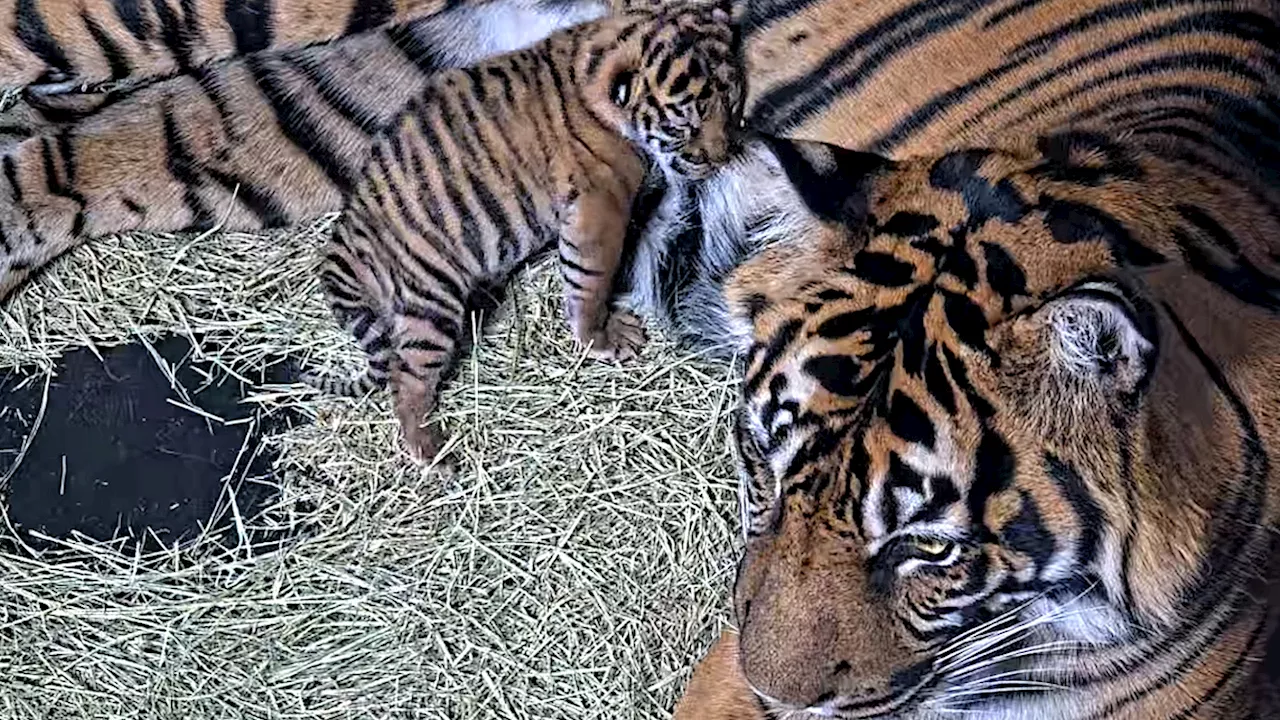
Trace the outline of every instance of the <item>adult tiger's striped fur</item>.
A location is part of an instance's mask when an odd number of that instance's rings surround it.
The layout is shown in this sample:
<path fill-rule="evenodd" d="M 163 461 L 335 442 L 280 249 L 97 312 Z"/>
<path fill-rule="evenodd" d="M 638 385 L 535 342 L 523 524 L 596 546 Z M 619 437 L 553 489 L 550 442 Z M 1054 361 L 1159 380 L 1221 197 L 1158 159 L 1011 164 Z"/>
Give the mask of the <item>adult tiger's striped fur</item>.
<path fill-rule="evenodd" d="M 1116 138 L 1066 129 L 1019 147 L 968 149 L 902 160 L 778 139 L 701 194 L 703 217 L 718 217 L 692 258 L 725 280 L 697 270 L 693 281 L 720 288 L 726 322 L 700 325 L 707 336 L 725 340 L 746 359 L 737 428 L 746 548 L 734 590 L 740 630 L 737 676 L 724 677 L 732 642 L 712 656 L 722 687 L 709 694 L 700 676 L 701 720 L 743 720 L 710 710 L 751 688 L 760 698 L 757 717 L 943 719 L 961 713 L 1002 720 L 1274 718 L 1251 704 L 1254 676 L 1276 622 L 1267 584 L 1275 582 L 1280 520 L 1280 358 L 1280 220 L 1275 189 L 1262 180 L 1225 179 L 1216 168 L 1182 157 L 1200 142 Z M 715 213 L 729 201 L 749 209 L 731 225 Z"/>
<path fill-rule="evenodd" d="M 1027 436 L 1046 411 L 1065 417 L 1083 404 L 1068 400 L 1070 385 L 1037 395 L 987 383 L 1028 358 L 1041 369 L 1062 355 L 994 344 L 1001 367 L 963 347 L 925 365 L 924 388 L 906 371 L 888 376 L 920 407 L 934 435 L 934 451 L 889 454 L 895 432 L 911 436 L 913 414 L 872 402 L 844 435 L 815 429 L 841 427 L 842 409 L 816 378 L 826 368 L 863 368 L 850 339 L 806 335 L 816 320 L 842 314 L 850 299 L 836 293 L 770 282 L 761 269 L 851 282 L 840 270 L 850 250 L 822 255 L 844 232 L 830 221 L 848 217 L 854 239 L 872 234 L 858 219 L 867 193 L 843 191 L 841 173 L 800 187 L 819 213 L 810 212 L 774 154 L 760 147 L 698 194 L 701 223 L 675 242 L 656 233 L 642 238 L 632 285 L 637 302 L 648 302 L 688 335 L 746 351 L 760 339 L 747 385 L 742 424 L 777 432 L 777 446 L 742 434 L 743 457 L 772 459 L 743 491 L 751 531 L 738 594 L 743 633 L 738 675 L 720 679 L 773 694 L 782 707 L 802 707 L 813 687 L 829 688 L 810 716 L 954 717 L 957 704 L 995 719 L 1248 717 L 1248 704 L 1232 705 L 1265 635 L 1243 581 L 1275 521 L 1274 426 L 1273 316 L 1248 303 L 1271 298 L 1272 259 L 1259 251 L 1275 233 L 1277 10 L 1260 0 L 752 0 L 745 14 L 750 124 L 780 135 L 826 141 L 899 159 L 943 154 L 967 147 L 992 148 L 978 171 L 996 189 L 1003 175 L 1019 193 L 1046 186 L 1068 200 L 1050 228 L 1078 223 L 1113 237 L 1119 229 L 1162 255 L 1155 266 L 1116 269 L 1139 289 L 1097 287 L 1103 316 L 1154 289 L 1158 353 L 1147 383 L 1111 425 L 1081 431 L 1100 440 L 1096 450 L 1056 438 L 1051 468 Z M 982 548 L 1012 548 L 1025 528 L 1059 559 L 1070 546 L 1096 549 L 1065 561 L 1085 584 L 1043 581 L 1035 601 L 992 623 L 976 599 L 963 626 L 920 676 L 893 673 L 918 645 L 867 629 L 903 606 L 870 592 L 869 581 L 892 575 L 838 562 L 881 552 L 835 513 L 850 505 L 830 488 L 881 490 L 875 514 L 946 499 L 946 468 L 927 465 L 943 451 L 955 458 L 999 458 L 971 432 L 952 437 L 953 419 L 926 391 L 950 386 L 959 422 L 972 424 L 976 407 L 991 406 L 987 428 L 1004 439 L 1014 460 L 1010 488 L 989 494 L 962 472 L 948 516 L 956 529 L 972 509 L 995 514 Z M 1082 264 L 1062 266 L 1038 196 L 1023 198 L 1036 208 L 1018 221 L 988 220 L 980 230 L 991 251 L 966 232 L 963 250 L 942 227 L 964 203 L 963 195 L 930 186 L 922 195 L 941 227 L 916 243 L 978 274 L 969 298 L 982 312 L 984 339 L 1017 320 L 990 305 L 991 275 L 1038 277 L 1085 272 L 1098 243 L 1080 242 Z M 925 678 L 918 692 L 887 713 L 872 698 L 859 708 L 855 680 L 884 685 Z M 845 649 L 812 625 L 828 619 L 879 652 L 820 660 Z M 886 268 L 911 264 L 910 289 L 925 285 L 924 257 L 903 242 Z M 1042 294 L 1012 298 L 1031 322 L 1054 302 Z M 1050 642 L 1066 642 L 1083 660 L 1060 672 Z M 947 336 L 967 305 L 952 318 L 931 313 L 927 337 Z M 312 129 L 318 138 L 344 126 L 325 111 Z M 920 172 L 918 166 L 875 179 L 881 188 Z M 1001 149 L 1044 137 L 1043 150 L 1019 146 L 1006 166 Z M 863 461 L 877 472 L 841 472 L 841 459 Z M 1023 172 L 1037 156 L 1061 177 Z M 886 462 L 905 486 L 884 494 Z M 1175 251 L 1159 234 L 1176 213 Z M 722 299 L 727 286 L 745 301 L 732 310 Z M 1038 259 L 1021 252 L 1038 241 L 1050 252 Z M 853 264 L 869 274 L 884 253 Z M 181 101 L 204 103 L 192 81 Z M 880 247 L 893 239 L 876 213 Z M 0 263 L 0 294 L 13 274 Z M 878 292 L 868 280 L 854 298 Z M 1088 291 L 1059 298 L 1083 303 Z M 1025 678 L 1042 685 L 998 685 Z M 813 566 L 806 585 L 796 569 Z M 862 428 L 878 427 L 869 446 Z M 807 165 L 790 154 L 793 173 Z M 1014 623 L 999 642 L 1000 622 Z"/>
<path fill-rule="evenodd" d="M 820 1 L 756 3 L 746 13 L 750 124 L 796 137 L 827 140 L 876 155 L 776 139 L 757 146 L 698 193 L 699 225 L 668 243 L 648 239 L 668 260 L 636 262 L 633 288 L 685 333 L 746 358 L 737 433 L 746 549 L 735 587 L 740 642 L 725 641 L 694 691 L 724 682 L 689 718 L 730 720 L 712 704 L 753 688 L 760 717 L 936 719 L 967 716 L 1007 720 L 1275 718 L 1277 709 L 1253 706 L 1251 686 L 1273 628 L 1280 490 L 1275 459 L 1280 450 L 1280 259 L 1278 5 L 1260 2 L 1086 0 Z"/>
<path fill-rule="evenodd" d="M 511 271 L 547 246 L 556 244 L 565 285 L 565 313 L 575 336 L 598 359 L 630 359 L 645 340 L 638 317 L 608 305 L 633 204 L 651 162 L 675 185 L 705 176 L 727 160 L 741 83 L 728 7 L 703 5 L 621 14 L 559 32 L 532 48 L 436 76 L 374 145 L 370 161 L 324 251 L 321 279 L 340 322 L 354 334 L 369 357 L 369 370 L 355 381 L 321 383 L 346 395 L 390 384 L 403 436 L 415 460 L 430 460 L 440 448 L 439 433 L 423 425 L 465 326 L 468 298 L 481 286 L 504 282 Z"/>
<path fill-rule="evenodd" d="M 85 240 L 127 230 L 174 231 L 208 228 L 217 223 L 229 231 L 284 226 L 340 209 L 345 194 L 355 186 L 375 134 L 441 69 L 466 65 L 538 42 L 555 30 L 603 16 L 609 7 L 591 0 L 568 4 L 560 0 L 490 0 L 482 13 L 470 5 L 412 24 L 343 38 L 330 44 L 274 53 L 262 52 L 205 67 L 130 91 L 109 94 L 96 109 L 69 122 L 40 124 L 41 118 L 8 127 L 20 140 L 0 147 L 0 301 L 43 264 Z M 511 31 L 497 35 L 479 14 L 503 11 Z M 0 116 L 0 136 L 15 116 Z"/>
<path fill-rule="evenodd" d="M 473 38 L 501 38 L 520 31 L 520 17 L 507 15 L 508 3 L 483 0 L 291 0 L 6 0 L 0 2 L 0 90 L 30 86 L 39 94 L 54 94 L 111 81 L 131 81 L 191 71 L 221 59 L 272 49 L 298 48 L 396 24 L 402 24 L 469 6 L 477 23 L 456 40 L 464 47 Z"/>

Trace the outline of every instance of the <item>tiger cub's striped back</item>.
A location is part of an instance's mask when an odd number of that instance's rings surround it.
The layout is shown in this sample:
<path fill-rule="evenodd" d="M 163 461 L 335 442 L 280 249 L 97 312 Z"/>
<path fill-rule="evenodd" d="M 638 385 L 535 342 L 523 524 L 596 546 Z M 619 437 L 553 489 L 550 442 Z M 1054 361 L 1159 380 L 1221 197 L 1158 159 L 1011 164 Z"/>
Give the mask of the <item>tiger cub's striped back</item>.
<path fill-rule="evenodd" d="M 728 158 L 740 83 L 729 15 L 725 8 L 697 5 L 656 12 L 629 13 L 567 30 L 532 48 L 438 76 L 376 142 L 370 159 L 324 252 L 322 279 L 338 320 L 354 334 L 371 360 L 368 375 L 349 383 L 310 376 L 311 383 L 336 391 L 366 390 L 390 381 L 401 426 L 412 455 L 429 460 L 439 448 L 439 437 L 419 424 L 435 404 L 437 388 L 462 332 L 468 295 L 480 284 L 500 281 L 535 253 L 557 242 L 566 291 L 565 312 L 575 335 L 595 358 L 627 359 L 645 340 L 637 318 L 608 304 L 632 204 L 648 167 L 664 172 L 672 183 L 704 176 Z"/>

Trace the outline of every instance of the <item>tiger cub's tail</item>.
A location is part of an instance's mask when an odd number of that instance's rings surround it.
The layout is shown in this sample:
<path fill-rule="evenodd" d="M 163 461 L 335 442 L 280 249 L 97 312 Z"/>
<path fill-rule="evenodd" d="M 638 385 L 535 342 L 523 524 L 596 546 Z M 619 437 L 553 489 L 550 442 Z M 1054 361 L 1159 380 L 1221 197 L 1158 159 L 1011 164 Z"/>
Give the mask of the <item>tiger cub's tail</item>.
<path fill-rule="evenodd" d="M 391 364 L 396 357 L 391 342 L 390 326 L 372 310 L 365 308 L 352 311 L 335 308 L 335 314 L 339 315 L 339 321 L 357 340 L 360 347 L 368 359 L 368 369 L 355 375 L 345 376 L 312 370 L 302 372 L 301 379 L 304 383 L 323 393 L 347 397 L 360 397 L 385 388 L 388 384 Z"/>
<path fill-rule="evenodd" d="M 351 376 L 343 376 L 317 371 L 307 371 L 302 374 L 303 383 L 324 394 L 346 397 L 358 398 L 385 388 L 388 382 L 389 372 L 385 369 L 377 370 L 372 362 L 367 370 Z"/>

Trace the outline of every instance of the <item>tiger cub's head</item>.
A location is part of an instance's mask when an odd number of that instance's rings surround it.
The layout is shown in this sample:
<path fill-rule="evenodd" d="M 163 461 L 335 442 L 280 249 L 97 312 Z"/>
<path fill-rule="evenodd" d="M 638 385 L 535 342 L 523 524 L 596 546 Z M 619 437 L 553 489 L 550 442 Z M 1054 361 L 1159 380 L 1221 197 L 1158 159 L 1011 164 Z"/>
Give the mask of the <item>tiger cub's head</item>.
<path fill-rule="evenodd" d="M 1270 390 L 1280 369 L 1280 256 L 1267 254 L 1280 223 L 1253 195 L 1200 168 L 1086 133 L 1063 133 L 1016 152 L 970 150 L 898 162 L 809 143 L 771 141 L 774 154 L 821 230 L 773 244 L 739 267 L 727 282 L 726 297 L 750 334 L 736 444 L 739 449 L 746 549 L 735 588 L 743 672 L 754 689 L 785 717 L 932 719 L 970 711 L 989 717 L 1174 717 L 1190 705 L 1179 683 L 1159 683 L 1185 665 L 1183 640 L 1125 655 L 1143 637 L 1226 638 L 1230 647 L 1246 647 L 1253 625 L 1232 626 L 1233 613 L 1256 606 L 1235 578 L 1262 567 L 1276 506 L 1267 456 L 1280 437 L 1280 396 Z M 1214 687 L 1219 677 L 1207 674 L 1192 687 Z M 1231 666 L 1214 659 L 1196 672 Z"/>
<path fill-rule="evenodd" d="M 691 178 L 702 178 L 727 161 L 733 149 L 743 96 L 743 80 L 734 27 L 726 4 L 698 4 L 678 5 L 659 12 L 633 12 L 618 17 L 616 22 L 602 24 L 603 30 L 590 40 L 591 49 L 582 55 L 582 74 L 598 111 L 618 125 L 622 133 L 639 146 L 667 170 Z"/>

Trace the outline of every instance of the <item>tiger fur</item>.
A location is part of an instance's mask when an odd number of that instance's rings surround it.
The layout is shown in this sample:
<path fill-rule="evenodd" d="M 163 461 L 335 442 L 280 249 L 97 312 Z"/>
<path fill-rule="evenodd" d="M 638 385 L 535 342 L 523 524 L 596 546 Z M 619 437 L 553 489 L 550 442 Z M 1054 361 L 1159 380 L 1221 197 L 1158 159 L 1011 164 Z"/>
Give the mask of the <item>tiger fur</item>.
<path fill-rule="evenodd" d="M 736 254 L 720 280 L 695 273 L 692 283 L 717 283 L 726 313 L 686 318 L 745 359 L 742 398 L 736 428 L 746 549 L 733 591 L 740 635 L 723 641 L 693 688 L 708 700 L 703 720 L 756 717 L 941 719 L 961 714 L 1006 719 L 1269 718 L 1252 703 L 1259 661 L 1277 623 L 1266 592 L 1275 579 L 1280 496 L 1269 456 L 1280 447 L 1280 401 L 1272 389 L 1278 372 L 1280 284 L 1276 258 L 1280 213 L 1256 199 L 1274 194 L 1265 182 L 1224 181 L 1211 166 L 1188 162 L 1177 144 L 1122 141 L 1087 131 L 1063 130 L 1015 147 L 969 149 L 899 160 L 801 141 L 767 140 L 698 193 L 703 221 L 726 203 L 765 198 L 732 223 L 705 226 L 695 264 L 727 250 Z M 758 696 L 753 712 L 713 710 L 744 689 Z"/>
<path fill-rule="evenodd" d="M 521 32 L 520 17 L 507 14 L 508 3 L 472 0 L 461 3 L 432 0 L 193 0 L 0 0 L 0 90 L 26 87 L 37 97 L 65 94 L 70 91 L 95 88 L 109 82 L 130 82 L 192 71 L 222 59 L 269 50 L 293 49 L 468 8 L 476 23 L 459 39 L 464 46 L 473 37 L 489 40 Z M 572 0 L 558 4 L 571 9 Z"/>
<path fill-rule="evenodd" d="M 565 30 L 531 48 L 436 76 L 374 145 L 371 158 L 324 251 L 321 279 L 340 322 L 354 334 L 369 358 L 369 371 L 354 382 L 324 383 L 343 394 L 390 384 L 402 433 L 411 454 L 420 462 L 433 458 L 440 446 L 439 434 L 421 424 L 435 405 L 437 389 L 464 329 L 468 299 L 479 286 L 503 282 L 512 270 L 546 247 L 556 244 L 565 288 L 565 312 L 575 338 L 599 359 L 630 359 L 645 340 L 638 317 L 608 305 L 633 203 L 652 160 L 672 185 L 704 177 L 728 159 L 740 81 L 729 12 L 721 7 L 692 5 L 660 12 L 625 13 Z"/>
<path fill-rule="evenodd" d="M 491 0 L 484 12 L 504 11 L 513 31 L 503 35 L 480 31 L 488 26 L 470 5 L 416 23 L 348 37 L 330 44 L 280 52 L 261 52 L 211 65 L 130 91 L 115 92 L 82 117 L 46 119 L 30 109 L 12 125 L 0 114 L 0 137 L 7 131 L 18 138 L 0 149 L 0 301 L 47 262 L 86 240 L 129 230 L 160 232 L 204 229 L 249 230 L 286 226 L 337 210 L 356 183 L 377 132 L 441 70 L 466 65 L 539 42 L 552 31 L 604 16 L 608 6 L 590 0 L 569 6 L 556 0 Z"/>
<path fill-rule="evenodd" d="M 705 658 L 699 663 L 673 712 L 673 720 L 705 720 L 712 718 L 723 720 L 767 720 L 759 700 L 750 687 L 740 680 L 738 647 L 736 633 L 726 630 Z"/>
<path fill-rule="evenodd" d="M 786 165 L 773 152 L 790 144 L 757 145 L 693 196 L 694 221 L 682 233 L 647 232 L 628 271 L 631 303 L 668 321 L 686 338 L 702 340 L 732 356 L 789 325 L 840 311 L 849 298 L 766 282 L 805 271 L 823 280 L 872 235 L 859 205 L 869 198 L 860 173 L 837 172 L 836 161 L 798 141 L 825 141 L 899 160 L 942 156 L 966 148 L 989 148 L 980 172 L 1035 185 L 1011 157 L 1063 167 L 1088 196 L 1078 204 L 1119 215 L 1118 227 L 1161 251 L 1161 262 L 1135 271 L 1117 262 L 1120 275 L 1158 276 L 1163 297 L 1155 312 L 1159 353 L 1124 427 L 1086 430 L 1108 444 L 1051 486 L 1029 454 L 1026 428 L 1018 429 L 1012 487 L 1026 490 L 1053 527 L 1053 547 L 1097 544 L 1095 558 L 1072 561 L 1084 585 L 1047 584 L 1035 602 L 1011 607 L 1008 646 L 991 645 L 993 624 L 970 625 L 933 656 L 940 669 L 895 711 L 836 707 L 856 694 L 849 677 L 885 684 L 893 662 L 919 650 L 883 632 L 864 639 L 869 650 L 845 657 L 850 673 L 835 679 L 817 659 L 839 649 L 816 625 L 825 620 L 863 632 L 897 604 L 866 594 L 869 572 L 840 558 L 866 558 L 869 546 L 856 532 L 836 542 L 826 530 L 836 499 L 805 482 L 850 456 L 857 442 L 808 447 L 793 467 L 769 468 L 743 485 L 744 526 L 750 529 L 737 595 L 743 634 L 737 651 L 717 654 L 712 681 L 774 696 L 754 709 L 787 717 L 953 717 L 958 709 L 991 718 L 1250 718 L 1243 689 L 1269 629 L 1253 623 L 1269 605 L 1251 605 L 1241 593 L 1254 568 L 1243 567 L 1276 523 L 1269 465 L 1253 522 L 1241 497 L 1255 490 L 1259 458 L 1268 459 L 1276 410 L 1267 390 L 1268 313 L 1253 308 L 1242 321 L 1221 309 L 1246 302 L 1222 288 L 1233 283 L 1265 300 L 1273 261 L 1261 248 L 1277 214 L 1276 9 L 1261 0 L 1128 2 L 1115 0 L 752 0 L 743 15 L 748 125 L 797 141 Z M 832 398 L 804 370 L 805 355 L 824 340 L 797 332 L 744 387 L 743 426 L 750 430 L 806 406 L 825 425 Z M 1037 395 L 981 385 L 999 375 L 988 361 L 960 353 L 958 366 L 994 413 L 985 422 L 1002 436 L 1018 421 L 1020 395 L 1042 400 L 1025 412 L 1027 425 L 1080 408 L 1061 391 Z M 1047 261 L 1059 253 L 1037 210 L 1017 222 L 987 221 L 982 232 L 1010 242 L 1029 232 L 1053 251 L 1043 261 L 1007 251 L 1020 271 L 1071 272 Z M 1099 666 L 1124 672 L 1071 676 L 1042 655 L 1045 637 L 1092 657 L 1133 655 L 1133 661 Z M 1176 222 L 1187 242 L 1175 251 L 1150 233 L 1168 218 L 1170 197 L 1205 212 Z M 780 448 L 741 433 L 740 457 L 781 460 L 802 439 L 790 435 Z M 965 252 L 979 270 L 974 294 L 988 288 L 986 246 L 967 241 Z M 930 214 L 953 218 L 957 198 L 932 188 Z M 937 441 L 951 422 L 927 397 L 920 397 Z M 893 435 L 879 429 L 868 467 L 884 467 Z M 977 298 L 990 335 L 1016 321 L 1003 311 L 988 318 L 988 298 Z M 809 564 L 819 579 L 845 578 L 848 585 L 805 585 L 794 570 Z M 1115 447 L 1135 447 L 1133 474 L 1114 471 Z M 320 138 L 342 123 L 302 105 Z M 1143 600 L 1133 607 L 1159 617 L 1131 616 L 1125 592 L 1111 594 L 1117 578 Z M 1034 319 L 1052 300 L 1015 296 L 1023 315 Z M 980 500 L 1000 512 L 1015 504 L 1008 489 Z M 1033 687 L 992 683 L 1036 675 L 1041 667 L 1051 679 Z M 1102 297 L 1107 318 L 1130 298 L 1128 289 Z M 1135 498 L 1115 497 L 1113 478 L 1134 479 Z M 924 267 L 919 253 L 902 245 L 915 282 Z M 1161 477 L 1180 478 L 1200 467 L 1209 489 Z M 836 349 L 834 366 L 861 367 L 857 354 Z M 970 432 L 950 451 L 976 454 L 980 445 Z M 201 103 L 199 87 L 190 80 L 176 101 Z M 729 720 L 714 708 L 688 708 L 694 718 Z M 1026 360 L 1016 345 L 1003 346 L 1006 367 Z M 955 659 L 992 663 L 961 677 Z M 1126 160 L 1164 168 L 1132 178 Z M 826 182 L 803 184 L 790 177 L 806 167 Z M 884 408 L 868 402 L 867 423 L 884 424 Z M 941 378 L 966 397 L 945 358 Z M 806 248 L 806 237 L 815 249 L 848 243 L 834 258 Z M 677 202 L 659 214 L 678 221 L 687 210 Z M 0 263 L 0 288 L 16 286 L 7 265 Z M 803 698 L 815 687 L 830 687 L 827 699 Z M 322 58 L 348 40 L 310 49 Z M 904 398 L 920 389 L 902 372 Z M 777 493 L 781 531 L 769 524 Z M 767 301 L 752 319 L 756 286 Z M 1056 356 L 1032 353 L 1032 369 Z M 1255 571 L 1269 580 L 1272 568 L 1258 561 Z M 781 375 L 806 380 L 783 389 Z M 727 303 L 726 289 L 748 302 Z"/>
<path fill-rule="evenodd" d="M 1280 446 L 1280 399 L 1276 395 L 1280 259 L 1277 6 L 1259 2 L 862 2 L 832 2 L 754 4 L 744 16 L 749 125 L 793 138 L 762 140 L 696 192 L 692 226 L 670 237 L 647 237 L 631 270 L 632 304 L 669 320 L 683 337 L 743 358 L 744 377 L 737 439 L 746 547 L 733 592 L 740 635 L 723 639 L 692 687 L 708 704 L 686 716 L 712 720 L 774 717 L 936 719 L 965 715 L 1003 720 L 1263 718 L 1278 710 L 1253 703 L 1275 619 L 1277 480 L 1269 458 Z M 757 695 L 758 708 L 718 710 L 745 690 Z M 810 144 L 819 139 L 874 154 Z"/>

